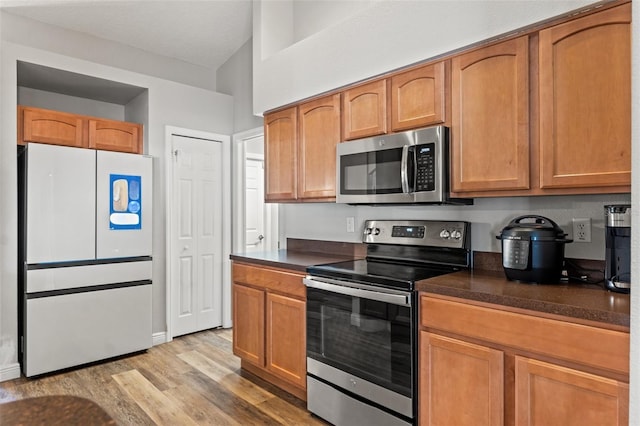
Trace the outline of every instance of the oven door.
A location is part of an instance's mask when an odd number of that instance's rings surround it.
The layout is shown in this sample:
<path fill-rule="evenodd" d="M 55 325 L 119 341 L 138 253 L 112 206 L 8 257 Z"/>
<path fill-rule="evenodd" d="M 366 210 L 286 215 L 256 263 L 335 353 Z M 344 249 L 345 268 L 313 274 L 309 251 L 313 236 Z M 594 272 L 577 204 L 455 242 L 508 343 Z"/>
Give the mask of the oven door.
<path fill-rule="evenodd" d="M 393 290 L 358 288 L 352 286 L 371 287 L 352 283 L 340 286 L 339 281 L 323 278 L 307 277 L 303 280 L 307 288 L 307 346 L 308 380 L 316 380 L 341 389 L 355 398 L 371 401 L 374 405 L 401 415 L 407 419 L 413 419 L 414 371 L 414 345 L 415 341 L 414 326 L 414 293 Z"/>

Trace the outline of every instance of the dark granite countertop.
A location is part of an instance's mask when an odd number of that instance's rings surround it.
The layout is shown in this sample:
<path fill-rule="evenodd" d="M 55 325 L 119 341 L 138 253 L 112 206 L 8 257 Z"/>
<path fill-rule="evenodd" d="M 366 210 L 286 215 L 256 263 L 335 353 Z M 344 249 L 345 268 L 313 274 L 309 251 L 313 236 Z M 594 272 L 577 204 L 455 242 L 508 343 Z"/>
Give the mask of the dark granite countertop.
<path fill-rule="evenodd" d="M 609 292 L 598 286 L 574 283 L 564 284 L 527 284 L 507 280 L 503 272 L 480 270 L 472 270 L 453 273 L 420 281 L 416 286 L 417 290 L 437 294 L 535 311 L 626 327 L 630 327 L 630 295 Z"/>
<path fill-rule="evenodd" d="M 344 261 L 353 259 L 353 256 L 343 255 L 335 255 L 323 253 L 304 252 L 287 250 L 280 250 L 276 251 L 243 253 L 230 254 L 231 260 L 267 266 L 289 269 L 300 272 L 305 272 L 308 266 Z"/>

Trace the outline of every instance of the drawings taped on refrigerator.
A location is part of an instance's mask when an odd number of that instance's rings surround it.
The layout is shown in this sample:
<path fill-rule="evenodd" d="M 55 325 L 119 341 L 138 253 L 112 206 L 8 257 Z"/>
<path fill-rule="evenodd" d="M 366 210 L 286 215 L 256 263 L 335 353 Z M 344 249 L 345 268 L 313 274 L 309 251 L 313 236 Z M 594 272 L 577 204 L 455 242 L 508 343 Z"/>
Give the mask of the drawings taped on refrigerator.
<path fill-rule="evenodd" d="M 19 151 L 19 262 L 21 361 L 23 373 L 28 377 L 146 349 L 152 345 L 151 311 L 152 265 L 151 251 L 152 233 L 152 158 L 147 156 L 43 144 L 29 144 Z"/>

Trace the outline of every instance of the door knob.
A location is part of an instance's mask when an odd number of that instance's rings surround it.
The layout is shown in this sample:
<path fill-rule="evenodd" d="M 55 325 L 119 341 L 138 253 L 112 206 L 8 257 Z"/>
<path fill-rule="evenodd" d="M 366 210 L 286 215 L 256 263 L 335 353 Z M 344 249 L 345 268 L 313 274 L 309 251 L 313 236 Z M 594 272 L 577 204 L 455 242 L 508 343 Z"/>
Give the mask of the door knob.
<path fill-rule="evenodd" d="M 265 238 L 261 233 L 258 237 L 258 240 L 261 241 Z"/>

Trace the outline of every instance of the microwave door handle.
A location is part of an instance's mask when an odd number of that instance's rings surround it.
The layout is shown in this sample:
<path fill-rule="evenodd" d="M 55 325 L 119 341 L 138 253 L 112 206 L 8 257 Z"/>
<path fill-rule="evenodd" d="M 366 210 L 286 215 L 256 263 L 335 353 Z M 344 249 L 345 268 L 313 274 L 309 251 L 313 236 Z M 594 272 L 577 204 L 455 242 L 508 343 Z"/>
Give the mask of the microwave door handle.
<path fill-rule="evenodd" d="M 407 194 L 411 192 L 411 189 L 409 185 L 409 169 L 408 171 L 409 163 L 409 153 L 410 145 L 404 145 L 402 149 L 401 166 L 401 178 L 402 192 Z"/>

